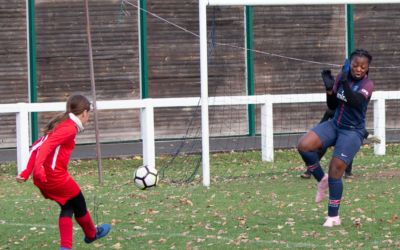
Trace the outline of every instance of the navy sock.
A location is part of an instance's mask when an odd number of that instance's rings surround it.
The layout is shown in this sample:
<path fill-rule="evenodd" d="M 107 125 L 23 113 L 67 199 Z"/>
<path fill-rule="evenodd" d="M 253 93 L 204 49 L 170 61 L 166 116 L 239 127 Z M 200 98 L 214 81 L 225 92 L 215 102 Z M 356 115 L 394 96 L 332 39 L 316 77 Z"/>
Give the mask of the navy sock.
<path fill-rule="evenodd" d="M 343 183 L 341 178 L 339 179 L 335 179 L 330 177 L 328 178 L 329 190 L 329 195 L 328 212 L 328 216 L 330 217 L 337 216 L 338 214 L 339 209 L 343 191 Z"/>
<path fill-rule="evenodd" d="M 307 167 L 307 169 L 314 177 L 318 182 L 320 182 L 322 178 L 323 178 L 325 174 L 322 168 L 319 163 L 317 163 L 313 165 Z"/>
<path fill-rule="evenodd" d="M 301 156 L 307 167 L 307 169 L 315 178 L 318 182 L 324 177 L 324 172 L 319 163 L 319 157 L 318 153 L 313 151 L 309 152 L 298 151 Z"/>

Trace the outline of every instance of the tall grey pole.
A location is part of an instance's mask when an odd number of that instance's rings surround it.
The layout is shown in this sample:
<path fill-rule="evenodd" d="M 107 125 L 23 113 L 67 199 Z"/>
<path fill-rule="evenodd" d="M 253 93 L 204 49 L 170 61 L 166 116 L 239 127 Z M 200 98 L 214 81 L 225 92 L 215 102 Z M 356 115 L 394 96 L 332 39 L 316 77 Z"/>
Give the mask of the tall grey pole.
<path fill-rule="evenodd" d="M 103 182 L 102 170 L 101 157 L 101 151 L 99 138 L 98 117 L 97 108 L 96 95 L 95 82 L 94 73 L 93 56 L 91 38 L 90 20 L 89 9 L 89 5 L 88 0 L 84 0 L 85 2 L 86 22 L 86 26 L 87 38 L 89 55 L 90 69 L 91 88 L 92 92 L 93 107 L 94 117 L 95 132 L 96 144 L 96 151 L 98 166 L 98 171 L 99 183 L 102 184 Z"/>

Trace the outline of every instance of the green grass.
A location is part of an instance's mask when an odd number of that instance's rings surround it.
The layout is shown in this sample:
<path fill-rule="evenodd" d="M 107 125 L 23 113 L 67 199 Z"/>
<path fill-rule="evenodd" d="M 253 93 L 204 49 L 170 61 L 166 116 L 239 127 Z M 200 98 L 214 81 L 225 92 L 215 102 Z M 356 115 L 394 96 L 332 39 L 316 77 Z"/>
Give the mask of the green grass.
<path fill-rule="evenodd" d="M 96 161 L 78 161 L 70 164 L 71 174 L 81 186 L 94 220 L 98 223 L 110 223 L 114 226 L 109 236 L 90 245 L 83 243 L 83 234 L 75 222 L 74 239 L 74 249 L 253 249 L 281 249 L 288 248 L 311 249 L 390 249 L 400 248 L 400 224 L 397 218 L 400 205 L 400 185 L 399 146 L 389 146 L 386 156 L 374 156 L 372 148 L 364 147 L 355 160 L 354 165 L 355 180 L 345 180 L 344 198 L 341 207 L 342 226 L 328 229 L 322 227 L 327 209 L 326 201 L 320 205 L 314 204 L 315 180 L 303 180 L 298 177 L 303 170 L 303 163 L 295 151 L 276 151 L 274 163 L 260 162 L 260 152 L 217 154 L 211 156 L 211 188 L 202 187 L 200 175 L 196 175 L 193 182 L 186 184 L 172 182 L 176 177 L 188 175 L 181 167 L 186 165 L 184 160 L 178 161 L 164 172 L 164 177 L 157 188 L 145 191 L 136 190 L 131 181 L 134 168 L 140 165 L 140 159 L 103 160 L 104 185 L 98 186 Z M 58 232 L 57 223 L 59 208 L 53 201 L 44 200 L 31 181 L 20 185 L 14 181 L 16 167 L 12 164 L 0 165 L 0 249 L 58 249 Z M 159 167 L 170 159 L 163 157 L 157 159 Z M 326 166 L 327 158 L 322 162 Z"/>

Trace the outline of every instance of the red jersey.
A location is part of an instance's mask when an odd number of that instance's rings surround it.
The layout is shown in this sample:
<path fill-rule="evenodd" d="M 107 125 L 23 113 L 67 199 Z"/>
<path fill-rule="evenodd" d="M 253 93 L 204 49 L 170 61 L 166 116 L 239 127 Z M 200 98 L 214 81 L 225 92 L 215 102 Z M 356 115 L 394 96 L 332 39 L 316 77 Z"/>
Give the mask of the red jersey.
<path fill-rule="evenodd" d="M 31 150 L 27 168 L 19 175 L 27 180 L 33 170 L 33 182 L 41 191 L 44 196 L 64 205 L 66 201 L 74 197 L 79 194 L 80 188 L 68 173 L 68 162 L 75 146 L 75 140 L 78 130 L 78 124 L 72 119 L 67 119 L 56 126 L 54 130 L 34 143 Z"/>

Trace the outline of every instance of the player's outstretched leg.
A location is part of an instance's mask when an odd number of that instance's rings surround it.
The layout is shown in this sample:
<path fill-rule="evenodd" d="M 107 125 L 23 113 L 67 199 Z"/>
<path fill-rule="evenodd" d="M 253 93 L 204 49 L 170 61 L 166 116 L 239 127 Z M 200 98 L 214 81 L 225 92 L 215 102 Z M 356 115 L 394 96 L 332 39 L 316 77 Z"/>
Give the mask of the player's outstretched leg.
<path fill-rule="evenodd" d="M 108 224 L 103 224 L 101 225 L 96 227 L 96 233 L 95 238 L 90 239 L 85 236 L 84 241 L 89 244 L 96 240 L 104 237 L 110 232 L 111 228 L 112 227 Z"/>
<path fill-rule="evenodd" d="M 316 203 L 320 203 L 323 199 L 325 199 L 327 193 L 328 187 L 328 176 L 326 173 L 324 176 L 317 185 L 317 191 L 316 195 L 315 200 Z"/>

